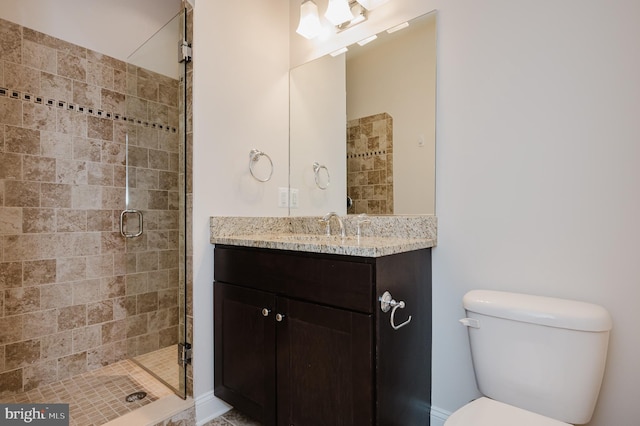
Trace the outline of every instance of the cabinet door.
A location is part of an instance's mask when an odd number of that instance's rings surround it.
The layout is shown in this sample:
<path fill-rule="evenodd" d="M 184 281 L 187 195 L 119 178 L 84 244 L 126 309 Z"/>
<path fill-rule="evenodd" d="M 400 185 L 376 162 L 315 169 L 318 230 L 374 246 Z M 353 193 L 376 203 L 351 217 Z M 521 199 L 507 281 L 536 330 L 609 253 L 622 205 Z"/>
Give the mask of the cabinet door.
<path fill-rule="evenodd" d="M 216 282 L 214 286 L 214 305 L 215 311 L 214 340 L 215 364 L 214 375 L 214 394 L 264 425 L 274 425 L 276 404 L 275 391 L 275 323 L 274 316 L 275 298 L 273 294 Z M 267 309 L 268 315 L 263 315 L 263 309 Z"/>
<path fill-rule="evenodd" d="M 372 325 L 371 315 L 359 313 L 302 302 L 286 298 L 278 298 L 278 312 L 285 316 L 277 325 L 278 426 L 335 426 L 358 425 L 369 426 L 373 424 L 373 378 Z"/>

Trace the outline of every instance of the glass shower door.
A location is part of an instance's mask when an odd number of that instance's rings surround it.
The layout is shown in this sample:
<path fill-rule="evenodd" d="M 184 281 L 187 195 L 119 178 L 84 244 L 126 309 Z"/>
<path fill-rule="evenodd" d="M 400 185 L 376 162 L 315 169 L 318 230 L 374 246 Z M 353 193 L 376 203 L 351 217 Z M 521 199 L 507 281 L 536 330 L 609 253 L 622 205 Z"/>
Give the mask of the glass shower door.
<path fill-rule="evenodd" d="M 125 169 L 125 208 L 120 215 L 121 233 L 125 241 L 126 283 L 126 347 L 128 356 L 184 398 L 187 394 L 186 379 L 186 365 L 189 357 L 186 328 L 187 230 L 186 187 L 185 181 L 187 164 L 186 141 L 186 61 L 181 62 L 176 53 L 186 34 L 186 11 L 183 10 L 129 57 L 126 75 L 127 94 L 125 102 L 126 112 L 121 118 L 126 148 Z"/>

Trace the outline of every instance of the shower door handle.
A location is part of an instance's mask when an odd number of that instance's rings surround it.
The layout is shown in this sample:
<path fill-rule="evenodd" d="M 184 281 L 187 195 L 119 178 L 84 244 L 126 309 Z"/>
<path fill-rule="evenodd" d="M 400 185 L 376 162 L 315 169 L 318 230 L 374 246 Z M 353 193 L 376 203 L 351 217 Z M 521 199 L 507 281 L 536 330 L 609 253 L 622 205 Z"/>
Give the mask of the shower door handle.
<path fill-rule="evenodd" d="M 121 212 L 120 217 L 120 232 L 123 237 L 128 238 L 132 238 L 140 236 L 143 232 L 143 215 L 141 211 L 136 209 L 126 209 Z M 129 215 L 137 215 L 138 219 L 138 231 L 135 233 L 125 231 L 125 218 Z"/>

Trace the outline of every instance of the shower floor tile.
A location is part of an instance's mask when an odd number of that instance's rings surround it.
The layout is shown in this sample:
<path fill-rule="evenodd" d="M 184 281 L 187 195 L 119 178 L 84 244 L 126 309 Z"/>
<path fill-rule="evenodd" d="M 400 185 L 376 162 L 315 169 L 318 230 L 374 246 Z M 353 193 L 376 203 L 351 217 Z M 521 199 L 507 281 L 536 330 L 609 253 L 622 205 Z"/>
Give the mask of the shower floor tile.
<path fill-rule="evenodd" d="M 0 403 L 68 403 L 70 411 L 70 426 L 98 426 L 165 396 L 172 394 L 172 391 L 132 361 L 124 360 L 105 367 L 70 378 L 39 387 L 24 393 L 0 397 Z M 126 402 L 126 396 L 142 390 L 148 394 L 144 399 L 132 402 Z"/>
<path fill-rule="evenodd" d="M 154 374 L 168 385 L 179 391 L 179 380 L 180 368 L 177 361 L 178 350 L 177 345 L 172 345 L 146 354 L 140 355 L 134 358 L 138 363 L 142 365 L 148 370 Z"/>

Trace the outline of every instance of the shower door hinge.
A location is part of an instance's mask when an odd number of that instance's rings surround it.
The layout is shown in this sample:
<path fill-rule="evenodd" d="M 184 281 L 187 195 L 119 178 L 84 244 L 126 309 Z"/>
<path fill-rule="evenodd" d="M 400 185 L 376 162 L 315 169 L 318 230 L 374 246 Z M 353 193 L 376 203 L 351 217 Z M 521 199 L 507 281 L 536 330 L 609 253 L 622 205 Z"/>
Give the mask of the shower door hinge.
<path fill-rule="evenodd" d="M 185 62 L 187 63 L 191 61 L 192 57 L 192 49 L 191 44 L 186 41 L 187 40 L 181 40 L 183 41 L 179 41 L 178 49 L 178 55 L 179 61 L 180 63 Z"/>
<path fill-rule="evenodd" d="M 191 364 L 192 356 L 192 348 L 191 350 L 192 345 L 189 343 L 178 343 L 178 364 L 184 367 L 189 364 Z"/>

